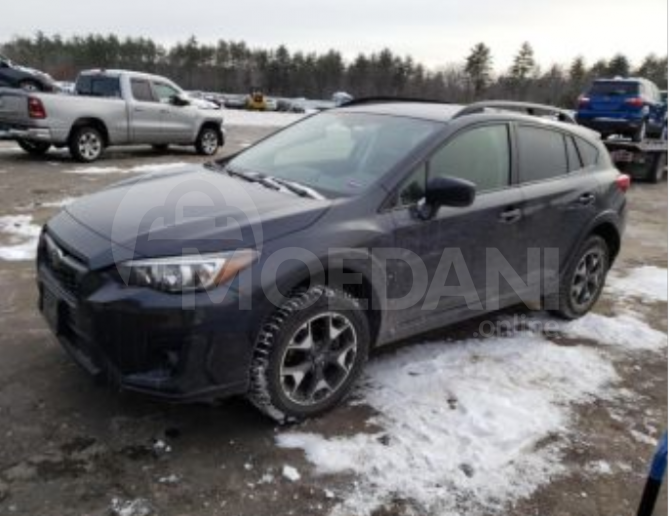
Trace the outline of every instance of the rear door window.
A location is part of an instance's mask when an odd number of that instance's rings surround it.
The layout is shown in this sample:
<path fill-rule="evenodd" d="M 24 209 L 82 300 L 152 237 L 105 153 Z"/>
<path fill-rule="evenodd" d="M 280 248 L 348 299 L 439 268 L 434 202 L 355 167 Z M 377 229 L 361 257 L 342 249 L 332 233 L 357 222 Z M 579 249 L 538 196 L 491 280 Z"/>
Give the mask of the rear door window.
<path fill-rule="evenodd" d="M 546 180 L 565 175 L 568 170 L 568 162 L 564 137 L 562 133 L 548 129 L 528 126 L 518 126 L 519 168 L 520 183 L 525 183 Z"/>
<path fill-rule="evenodd" d="M 597 148 L 593 145 L 589 143 L 581 138 L 575 138 L 581 159 L 584 167 L 594 166 L 598 161 L 599 152 Z"/>
<path fill-rule="evenodd" d="M 143 102 L 155 102 L 156 100 L 153 95 L 152 89 L 150 84 L 148 80 L 135 79 L 131 79 L 131 87 L 133 98 L 138 101 Z"/>
<path fill-rule="evenodd" d="M 568 161 L 568 168 L 569 172 L 572 172 L 581 169 L 582 167 L 581 161 L 579 155 L 574 139 L 571 137 L 566 136 L 565 141 L 567 149 Z"/>
<path fill-rule="evenodd" d="M 118 77 L 92 76 L 88 75 L 86 76 L 82 76 L 77 80 L 76 89 L 77 94 L 85 96 L 90 96 L 108 98 L 121 98 L 120 82 Z"/>

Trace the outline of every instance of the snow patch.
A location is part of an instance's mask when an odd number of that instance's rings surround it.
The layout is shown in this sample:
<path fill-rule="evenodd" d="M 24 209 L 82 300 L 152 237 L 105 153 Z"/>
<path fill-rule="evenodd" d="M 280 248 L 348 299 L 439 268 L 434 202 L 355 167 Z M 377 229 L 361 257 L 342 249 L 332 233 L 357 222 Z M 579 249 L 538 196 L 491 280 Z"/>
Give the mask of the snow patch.
<path fill-rule="evenodd" d="M 111 504 L 110 511 L 114 516 L 149 516 L 154 513 L 153 507 L 151 505 L 146 499 L 139 498 L 134 500 L 122 500 L 114 497 Z"/>
<path fill-rule="evenodd" d="M 629 270 L 624 276 L 616 271 L 612 271 L 609 276 L 605 289 L 606 293 L 612 294 L 625 297 L 635 297 L 640 298 L 645 301 L 657 302 L 658 301 L 668 301 L 668 273 L 667 269 L 651 266 L 643 266 Z"/>
<path fill-rule="evenodd" d="M 69 174 L 90 175 L 120 174 L 143 173 L 169 171 L 182 168 L 189 166 L 189 163 L 179 162 L 174 163 L 156 163 L 125 168 L 115 166 L 107 167 L 99 167 L 95 166 L 87 167 L 79 167 L 64 171 Z"/>
<path fill-rule="evenodd" d="M 45 202 L 40 204 L 40 207 L 53 208 L 63 208 L 71 204 L 78 199 L 74 197 L 66 197 L 66 198 L 56 201 Z"/>
<path fill-rule="evenodd" d="M 594 313 L 589 313 L 583 317 L 560 326 L 562 332 L 565 336 L 593 340 L 605 345 L 614 346 L 628 350 L 658 350 L 668 346 L 667 334 L 654 329 L 645 322 L 634 315 L 626 314 L 609 317 Z"/>
<path fill-rule="evenodd" d="M 34 225 L 32 216 L 26 215 L 0 216 L 0 238 L 7 244 L 0 246 L 0 260 L 11 261 L 16 261 L 33 260 L 36 256 L 38 241 L 41 230 L 40 226 Z"/>
<path fill-rule="evenodd" d="M 565 432 L 571 424 L 570 404 L 587 402 L 595 396 L 602 396 L 609 384 L 618 378 L 613 366 L 595 349 L 557 346 L 538 335 L 523 333 L 511 338 L 494 338 L 483 341 L 469 340 L 451 344 L 437 343 L 416 346 L 370 363 L 367 380 L 361 390 L 366 402 L 379 413 L 371 422 L 383 429 L 381 433 L 329 438 L 316 434 L 292 432 L 278 435 L 277 442 L 280 447 L 302 449 L 319 474 L 354 473 L 359 476 L 364 497 L 351 493 L 334 514 L 368 514 L 396 497 L 414 501 L 432 513 L 471 513 L 478 509 L 495 510 L 514 500 L 525 497 L 563 471 L 559 443 L 541 444 L 548 438 Z"/>
<path fill-rule="evenodd" d="M 301 476 L 297 469 L 293 467 L 285 464 L 282 470 L 282 474 L 284 477 L 292 482 L 296 482 L 296 481 L 300 480 Z"/>
<path fill-rule="evenodd" d="M 237 126 L 251 126 L 282 127 L 293 123 L 305 117 L 306 114 L 271 112 L 259 112 L 240 110 L 227 110 L 224 114 L 224 122 L 226 126 L 230 125 Z"/>

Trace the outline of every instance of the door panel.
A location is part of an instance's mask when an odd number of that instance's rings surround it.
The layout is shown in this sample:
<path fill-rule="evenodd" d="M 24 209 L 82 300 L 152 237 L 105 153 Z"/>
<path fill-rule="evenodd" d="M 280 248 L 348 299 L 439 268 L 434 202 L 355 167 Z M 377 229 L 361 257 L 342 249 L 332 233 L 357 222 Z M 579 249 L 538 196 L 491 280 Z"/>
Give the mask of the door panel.
<path fill-rule="evenodd" d="M 493 249 L 498 251 L 522 279 L 526 276 L 526 256 L 519 231 L 521 218 L 506 219 L 505 214 L 518 210 L 523 198 L 519 188 L 510 188 L 503 190 L 477 196 L 473 205 L 467 208 L 442 208 L 434 219 L 427 221 L 419 220 L 411 208 L 394 210 L 396 248 L 409 250 L 421 257 L 427 269 L 429 285 L 437 281 L 433 288 L 428 288 L 420 303 L 398 315 L 400 323 L 409 323 L 413 320 L 436 317 L 441 313 L 465 308 L 469 299 L 471 308 L 476 305 L 471 300 L 478 299 L 482 309 L 495 299 L 487 299 L 487 252 L 498 270 L 504 268 Z M 465 296 L 441 296 L 439 287 L 466 287 L 468 278 L 460 277 L 455 266 L 461 255 L 474 289 Z M 403 266 L 402 270 L 397 271 L 398 279 L 389 286 L 389 299 L 406 295 L 407 286 L 413 278 L 409 267 Z M 502 278 L 499 283 L 500 304 L 505 305 L 514 293 L 513 288 Z M 442 269 L 445 263 L 441 261 L 446 248 L 452 254 L 445 257 L 451 265 L 449 272 Z M 436 310 L 424 310 L 424 302 L 427 307 L 435 306 Z"/>
<path fill-rule="evenodd" d="M 133 99 L 129 104 L 129 118 L 132 134 L 132 138 L 135 143 L 159 144 L 164 142 L 164 135 L 162 129 L 162 113 L 164 106 L 155 99 L 149 81 L 143 80 L 131 79 L 131 92 Z"/>

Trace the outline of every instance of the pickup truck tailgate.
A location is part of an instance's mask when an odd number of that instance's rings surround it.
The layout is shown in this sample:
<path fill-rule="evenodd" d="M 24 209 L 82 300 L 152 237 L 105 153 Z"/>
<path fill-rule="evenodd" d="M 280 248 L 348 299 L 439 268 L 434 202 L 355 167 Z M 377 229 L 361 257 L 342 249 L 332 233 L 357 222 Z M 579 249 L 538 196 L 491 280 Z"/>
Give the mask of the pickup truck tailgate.
<path fill-rule="evenodd" d="M 24 91 L 4 88 L 0 90 L 0 123 L 13 124 L 25 124 L 29 122 L 27 95 Z"/>

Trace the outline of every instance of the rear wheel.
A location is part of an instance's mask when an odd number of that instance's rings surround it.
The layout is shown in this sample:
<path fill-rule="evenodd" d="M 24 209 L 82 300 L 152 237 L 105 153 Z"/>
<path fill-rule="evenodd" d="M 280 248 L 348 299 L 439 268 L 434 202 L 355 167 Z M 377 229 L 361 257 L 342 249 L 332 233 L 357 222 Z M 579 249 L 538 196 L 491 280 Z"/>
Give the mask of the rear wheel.
<path fill-rule="evenodd" d="M 200 132 L 195 144 L 196 149 L 199 154 L 207 156 L 211 156 L 217 153 L 220 145 L 219 132 L 212 127 L 205 127 Z"/>
<path fill-rule="evenodd" d="M 343 292 L 318 286 L 292 297 L 265 322 L 258 337 L 251 370 L 251 384 L 248 396 L 251 402 L 263 412 L 281 422 L 299 420 L 316 416 L 336 406 L 349 392 L 362 371 L 366 361 L 370 344 L 370 338 L 367 318 L 357 301 Z"/>
<path fill-rule="evenodd" d="M 69 148 L 72 155 L 77 161 L 88 163 L 95 161 L 100 158 L 104 149 L 104 140 L 100 131 L 94 127 L 90 126 L 84 126 L 75 129 L 69 143 Z"/>
<path fill-rule="evenodd" d="M 652 183 L 657 183 L 661 182 L 665 179 L 667 171 L 667 153 L 659 153 L 654 159 L 649 171 L 647 178 L 648 181 Z"/>
<path fill-rule="evenodd" d="M 609 268 L 610 256 L 609 248 L 602 237 L 594 235 L 586 240 L 580 248 L 577 258 L 561 279 L 558 296 L 558 308 L 552 311 L 565 319 L 575 319 L 581 317 L 590 311 L 601 295 Z"/>
<path fill-rule="evenodd" d="M 41 156 L 47 153 L 51 146 L 51 144 L 46 142 L 41 142 L 26 140 L 17 140 L 17 144 L 27 153 L 35 156 Z"/>

